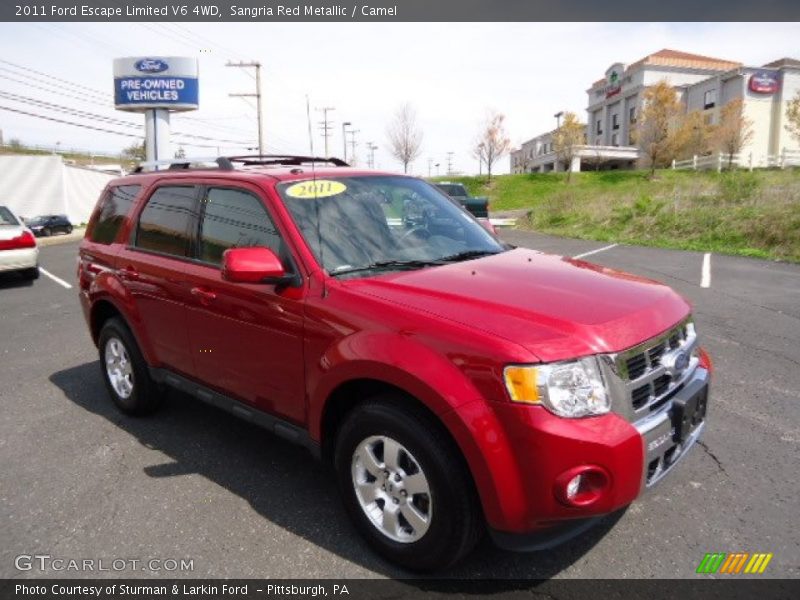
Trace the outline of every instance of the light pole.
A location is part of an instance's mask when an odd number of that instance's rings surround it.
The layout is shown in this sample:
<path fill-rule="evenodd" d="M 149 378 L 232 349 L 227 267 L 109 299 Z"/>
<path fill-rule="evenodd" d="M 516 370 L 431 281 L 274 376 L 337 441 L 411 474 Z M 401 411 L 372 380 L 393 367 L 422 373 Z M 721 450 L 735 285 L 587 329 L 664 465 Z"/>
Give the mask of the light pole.
<path fill-rule="evenodd" d="M 557 129 L 560 128 L 560 120 L 564 113 L 562 112 L 564 111 L 560 111 L 554 114 L 554 116 L 557 121 Z"/>
<path fill-rule="evenodd" d="M 346 127 L 351 126 L 351 122 L 342 122 L 343 140 L 343 160 L 347 163 L 347 144 Z"/>

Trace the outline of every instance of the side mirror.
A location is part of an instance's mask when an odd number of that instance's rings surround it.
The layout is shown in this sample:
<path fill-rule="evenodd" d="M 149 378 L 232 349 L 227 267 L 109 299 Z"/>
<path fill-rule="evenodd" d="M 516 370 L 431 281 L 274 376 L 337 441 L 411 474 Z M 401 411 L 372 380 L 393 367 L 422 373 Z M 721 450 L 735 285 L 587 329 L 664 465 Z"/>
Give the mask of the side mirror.
<path fill-rule="evenodd" d="M 285 284 L 291 283 L 296 278 L 292 275 L 287 275 L 279 259 L 273 251 L 264 247 L 251 247 L 247 248 L 230 248 L 223 253 L 222 270 L 222 278 L 228 281 L 239 283 L 262 283 Z"/>

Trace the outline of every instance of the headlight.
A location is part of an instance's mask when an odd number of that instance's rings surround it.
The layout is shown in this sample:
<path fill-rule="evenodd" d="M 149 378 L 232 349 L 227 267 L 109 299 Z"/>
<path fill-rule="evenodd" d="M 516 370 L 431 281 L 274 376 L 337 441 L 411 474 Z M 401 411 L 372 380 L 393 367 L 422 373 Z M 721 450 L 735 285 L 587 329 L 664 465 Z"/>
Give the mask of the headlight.
<path fill-rule="evenodd" d="M 588 357 L 579 360 L 541 365 L 508 366 L 504 370 L 505 385 L 512 401 L 531 404 L 542 404 L 556 415 L 571 418 L 603 414 L 609 412 L 611 402 L 604 385 L 596 357 Z"/>

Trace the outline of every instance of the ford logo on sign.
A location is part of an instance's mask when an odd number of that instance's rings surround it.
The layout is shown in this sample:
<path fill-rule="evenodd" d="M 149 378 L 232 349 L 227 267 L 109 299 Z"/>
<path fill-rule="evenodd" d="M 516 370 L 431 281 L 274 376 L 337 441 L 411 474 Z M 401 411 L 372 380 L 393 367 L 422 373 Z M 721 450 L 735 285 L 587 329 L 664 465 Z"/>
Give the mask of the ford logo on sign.
<path fill-rule="evenodd" d="M 161 73 L 169 68 L 168 64 L 164 61 L 159 59 L 151 59 L 147 58 L 137 61 L 134 66 L 137 70 L 143 73 Z"/>

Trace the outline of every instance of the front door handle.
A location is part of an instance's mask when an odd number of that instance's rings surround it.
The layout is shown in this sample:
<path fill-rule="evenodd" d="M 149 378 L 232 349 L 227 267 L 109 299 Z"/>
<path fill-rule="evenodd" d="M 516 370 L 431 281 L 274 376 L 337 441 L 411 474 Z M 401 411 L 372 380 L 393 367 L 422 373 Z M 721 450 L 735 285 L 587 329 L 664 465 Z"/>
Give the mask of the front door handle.
<path fill-rule="evenodd" d="M 122 276 L 130 280 L 139 280 L 139 274 L 135 267 L 129 265 L 122 269 Z"/>
<path fill-rule="evenodd" d="M 216 293 L 209 291 L 199 287 L 193 287 L 190 291 L 192 295 L 198 297 L 201 301 L 206 302 L 212 301 L 216 299 Z"/>

